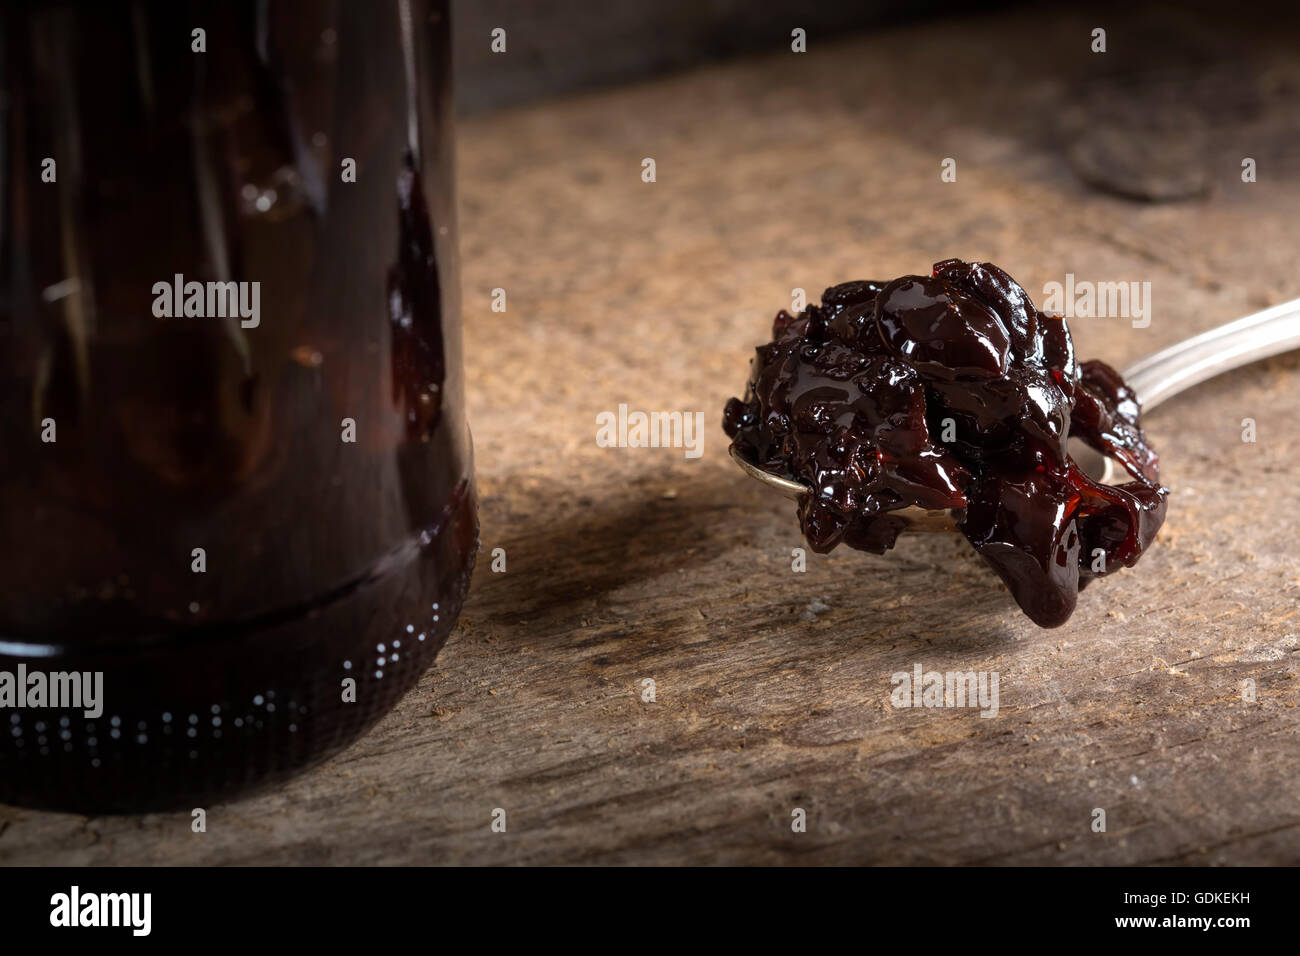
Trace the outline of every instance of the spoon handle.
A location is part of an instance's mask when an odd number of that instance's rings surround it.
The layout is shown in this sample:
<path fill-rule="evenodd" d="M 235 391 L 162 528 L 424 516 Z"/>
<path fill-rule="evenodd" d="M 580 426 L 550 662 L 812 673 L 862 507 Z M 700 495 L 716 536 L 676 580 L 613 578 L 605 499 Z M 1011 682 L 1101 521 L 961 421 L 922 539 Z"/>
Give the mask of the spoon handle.
<path fill-rule="evenodd" d="M 1138 396 L 1144 413 L 1166 399 L 1205 380 L 1261 359 L 1280 354 L 1300 347 L 1300 300 L 1296 298 L 1202 333 L 1160 351 L 1137 362 L 1124 371 L 1123 376 Z"/>

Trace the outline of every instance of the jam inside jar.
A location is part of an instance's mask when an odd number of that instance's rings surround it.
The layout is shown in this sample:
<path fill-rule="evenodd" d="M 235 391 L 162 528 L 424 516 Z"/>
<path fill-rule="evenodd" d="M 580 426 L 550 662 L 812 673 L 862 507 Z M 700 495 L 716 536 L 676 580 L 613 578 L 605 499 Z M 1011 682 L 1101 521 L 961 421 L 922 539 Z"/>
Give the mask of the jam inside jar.
<path fill-rule="evenodd" d="M 361 734 L 410 690 L 447 638 L 466 592 L 478 542 L 461 369 L 447 4 L 443 2 L 188 4 L 112 1 L 18 5 L 0 14 L 0 182 L 0 802 L 96 813 L 198 806 L 275 780 L 330 755 Z"/>

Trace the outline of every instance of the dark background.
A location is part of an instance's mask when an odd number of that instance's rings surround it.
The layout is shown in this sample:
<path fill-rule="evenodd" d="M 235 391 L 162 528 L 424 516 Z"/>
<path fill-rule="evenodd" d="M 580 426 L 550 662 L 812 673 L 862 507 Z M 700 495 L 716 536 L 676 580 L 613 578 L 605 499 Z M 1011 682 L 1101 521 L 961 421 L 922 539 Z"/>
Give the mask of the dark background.
<path fill-rule="evenodd" d="M 453 26 L 456 36 L 458 105 L 467 113 L 524 102 L 535 98 L 647 77 L 749 52 L 788 45 L 793 27 L 806 29 L 809 44 L 837 39 L 878 26 L 940 15 L 972 16 L 987 10 L 1015 6 L 1007 2 L 950 3 L 939 0 L 824 0 L 612 0 L 453 0 Z M 493 54 L 488 39 L 496 26 L 507 30 L 507 53 Z"/>
<path fill-rule="evenodd" d="M 788 46 L 793 27 L 805 28 L 809 45 L 830 43 L 919 21 L 981 20 L 998 11 L 1031 7 L 1042 20 L 1094 12 L 1101 27 L 1108 16 L 1130 20 L 1137 11 L 1154 26 L 1144 56 L 1160 57 L 1163 36 L 1171 39 L 1168 52 L 1176 59 L 1187 22 L 1222 25 L 1206 33 L 1203 66 L 1235 47 L 1230 37 L 1240 28 L 1266 21 L 1274 32 L 1300 36 L 1297 3 L 1263 2 L 1238 5 L 1209 0 L 1172 3 L 1017 3 L 1012 0 L 975 0 L 959 3 L 932 0 L 635 0 L 453 0 L 458 107 L 468 114 L 585 89 L 613 85 L 681 70 L 700 64 Z M 1043 50 L 989 47 L 990 61 L 1019 59 L 1031 74 Z M 493 54 L 488 39 L 496 26 L 507 29 L 507 53 Z M 1196 68 L 1197 61 L 1179 60 L 1184 67 Z M 1038 69 L 1051 69 L 1040 59 Z"/>

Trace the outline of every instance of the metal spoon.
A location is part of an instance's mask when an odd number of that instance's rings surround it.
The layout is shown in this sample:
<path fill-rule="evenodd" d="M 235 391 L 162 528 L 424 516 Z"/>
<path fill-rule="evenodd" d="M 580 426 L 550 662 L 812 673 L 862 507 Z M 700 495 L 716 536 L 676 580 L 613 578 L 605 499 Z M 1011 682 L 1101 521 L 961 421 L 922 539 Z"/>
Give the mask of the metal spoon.
<path fill-rule="evenodd" d="M 1137 362 L 1123 372 L 1123 377 L 1138 397 L 1144 415 L 1161 402 L 1205 380 L 1256 361 L 1300 348 L 1300 298 L 1269 308 L 1182 341 Z M 909 507 L 888 513 L 904 520 L 910 532 L 954 532 L 958 530 L 952 512 Z M 1122 466 L 1079 441 L 1071 448 L 1071 456 L 1088 476 L 1103 483 L 1113 483 L 1124 470 Z M 733 444 L 729 454 L 746 473 L 796 502 L 812 491 L 803 483 L 768 473 L 743 457 Z"/>

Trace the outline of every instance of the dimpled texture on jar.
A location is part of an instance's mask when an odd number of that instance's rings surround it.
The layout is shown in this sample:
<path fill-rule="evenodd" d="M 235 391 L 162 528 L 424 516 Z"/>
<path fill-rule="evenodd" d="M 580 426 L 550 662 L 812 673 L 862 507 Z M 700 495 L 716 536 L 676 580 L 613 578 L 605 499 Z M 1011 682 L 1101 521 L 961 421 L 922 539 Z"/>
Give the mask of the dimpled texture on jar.
<path fill-rule="evenodd" d="M 1065 319 L 1038 311 L 1025 290 L 996 265 L 950 259 L 936 263 L 930 276 L 904 276 L 890 282 L 854 281 L 832 287 L 798 316 L 778 312 L 771 342 L 758 348 L 744 398 L 727 402 L 723 426 L 742 456 L 772 474 L 799 481 L 811 490 L 799 503 L 800 526 L 812 549 L 825 554 L 839 544 L 883 554 L 907 525 L 895 512 L 908 507 L 953 511 L 963 534 L 1003 580 L 1025 613 L 1041 627 L 1058 627 L 1072 615 L 1081 588 L 1094 578 L 1136 563 L 1164 522 L 1168 490 L 1159 484 L 1158 459 L 1142 431 L 1138 399 L 1116 371 L 1102 361 L 1077 362 Z M 1068 439 L 1077 438 L 1123 465 L 1132 480 L 1115 486 L 1098 483 L 1083 473 L 1068 453 Z"/>

